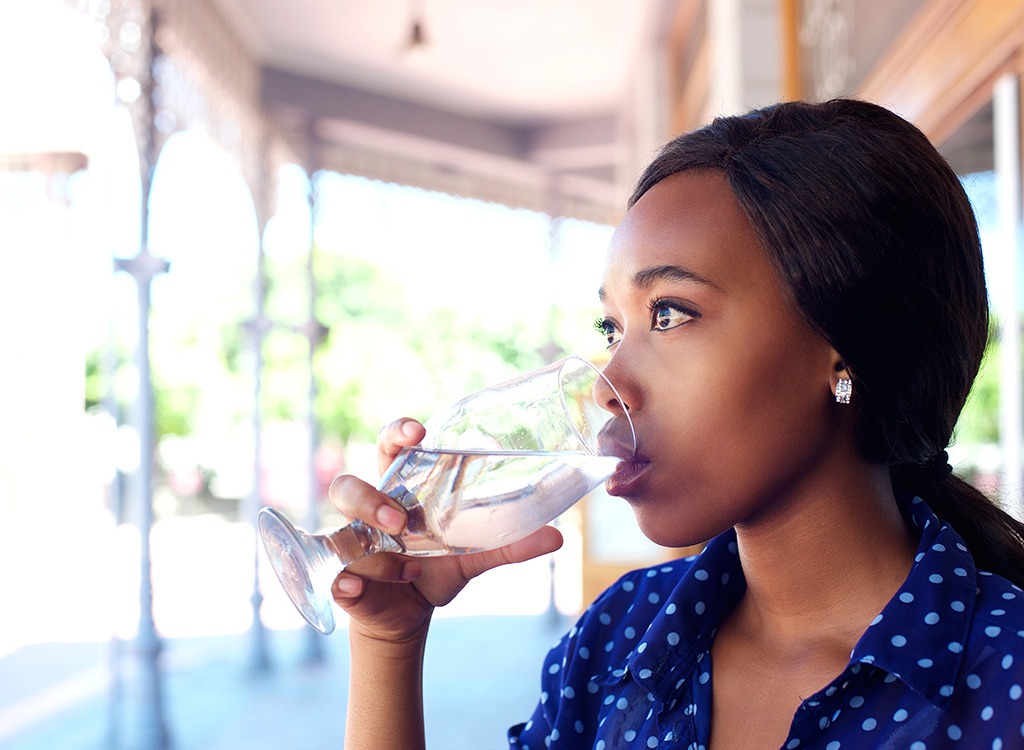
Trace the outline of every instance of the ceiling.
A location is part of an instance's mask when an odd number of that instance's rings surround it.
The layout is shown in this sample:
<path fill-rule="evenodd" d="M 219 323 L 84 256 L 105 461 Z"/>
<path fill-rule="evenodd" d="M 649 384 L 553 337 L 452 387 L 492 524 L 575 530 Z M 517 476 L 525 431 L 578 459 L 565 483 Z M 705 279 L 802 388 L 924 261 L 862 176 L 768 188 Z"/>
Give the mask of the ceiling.
<path fill-rule="evenodd" d="M 605 112 L 621 103 L 653 3 L 649 0 L 377 0 L 217 0 L 224 11 L 264 66 L 441 107 L 471 116 L 508 122 L 526 123 Z M 421 49 L 408 48 L 413 21 L 420 23 L 424 43 Z"/>
<path fill-rule="evenodd" d="M 348 0 L 216 0 L 226 18 L 236 28 L 263 68 L 263 104 L 274 117 L 311 129 L 330 155 L 367 151 L 435 168 L 433 172 L 454 172 L 517 181 L 537 189 L 550 189 L 553 180 L 580 199 L 602 202 L 621 199 L 616 187 L 635 127 L 636 85 L 644 56 L 661 45 L 673 2 L 666 0 Z M 409 47 L 415 23 L 419 24 L 423 45 Z"/>

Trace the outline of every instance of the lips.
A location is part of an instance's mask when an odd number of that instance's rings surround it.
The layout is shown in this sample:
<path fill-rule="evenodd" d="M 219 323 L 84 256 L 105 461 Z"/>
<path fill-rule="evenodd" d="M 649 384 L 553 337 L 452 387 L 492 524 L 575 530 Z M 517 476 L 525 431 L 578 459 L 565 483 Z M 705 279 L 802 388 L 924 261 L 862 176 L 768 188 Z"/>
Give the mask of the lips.
<path fill-rule="evenodd" d="M 635 456 L 620 461 L 615 471 L 606 482 L 605 489 L 609 495 L 624 497 L 636 494 L 644 481 L 651 462 L 639 456 Z"/>
<path fill-rule="evenodd" d="M 636 453 L 633 432 L 628 422 L 619 418 L 611 418 L 602 428 L 598 436 L 598 454 L 605 456 L 614 456 L 626 461 L 634 458 Z"/>
<path fill-rule="evenodd" d="M 598 437 L 599 453 L 617 457 L 621 459 L 611 477 L 606 481 L 605 488 L 609 495 L 626 496 L 636 493 L 645 477 L 650 461 L 639 452 L 640 446 L 634 451 L 633 433 L 628 423 L 613 418 L 606 425 Z"/>

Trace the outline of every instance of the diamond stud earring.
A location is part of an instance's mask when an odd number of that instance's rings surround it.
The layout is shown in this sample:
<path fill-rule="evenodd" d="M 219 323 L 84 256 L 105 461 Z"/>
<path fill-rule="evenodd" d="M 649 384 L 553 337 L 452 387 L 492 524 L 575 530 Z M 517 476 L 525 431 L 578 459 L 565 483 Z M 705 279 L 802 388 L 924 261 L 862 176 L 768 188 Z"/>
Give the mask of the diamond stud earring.
<path fill-rule="evenodd" d="M 835 399 L 837 403 L 849 405 L 852 393 L 852 380 L 848 378 L 840 378 L 837 382 L 835 394 Z"/>

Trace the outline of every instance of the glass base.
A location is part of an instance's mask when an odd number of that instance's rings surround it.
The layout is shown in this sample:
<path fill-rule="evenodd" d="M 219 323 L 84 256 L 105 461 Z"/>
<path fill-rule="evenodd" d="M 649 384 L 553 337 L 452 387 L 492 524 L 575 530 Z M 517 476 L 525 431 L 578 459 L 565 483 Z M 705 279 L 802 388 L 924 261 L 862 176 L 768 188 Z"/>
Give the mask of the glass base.
<path fill-rule="evenodd" d="M 258 515 L 258 529 L 271 564 L 286 593 L 298 611 L 314 629 L 325 635 L 334 631 L 336 624 L 333 609 L 333 600 L 330 595 L 330 581 L 322 581 L 331 574 L 324 570 L 329 561 L 325 557 L 322 542 L 317 538 L 296 529 L 283 514 L 272 508 L 262 508 Z"/>

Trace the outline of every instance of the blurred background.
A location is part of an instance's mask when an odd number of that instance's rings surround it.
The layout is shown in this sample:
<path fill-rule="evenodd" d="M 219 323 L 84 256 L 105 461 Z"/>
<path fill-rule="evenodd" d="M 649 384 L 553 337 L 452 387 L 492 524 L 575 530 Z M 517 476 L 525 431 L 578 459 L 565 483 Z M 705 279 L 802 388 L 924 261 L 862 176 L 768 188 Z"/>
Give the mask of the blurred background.
<path fill-rule="evenodd" d="M 994 320 L 989 353 L 949 454 L 956 469 L 1021 517 L 1022 419 L 1020 329 L 1021 103 L 1024 0 L 173 0 L 0 0 L 0 395 L 0 748 L 328 748 L 342 745 L 347 665 L 345 623 L 328 639 L 312 633 L 287 602 L 255 542 L 252 523 L 261 505 L 278 506 L 308 530 L 339 524 L 324 494 L 341 471 L 374 480 L 377 428 L 400 415 L 422 418 L 470 391 L 576 351 L 600 362 L 604 349 L 592 326 L 605 247 L 638 172 L 663 141 L 715 117 L 786 99 L 857 95 L 890 106 L 923 128 L 961 174 L 981 223 Z M 502 747 L 506 726 L 527 719 L 537 698 L 538 668 L 546 650 L 591 598 L 626 569 L 679 556 L 643 540 L 624 505 L 597 492 L 559 521 L 568 544 L 552 558 L 486 574 L 436 617 L 427 659 L 428 739 L 441 748 Z"/>

